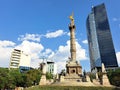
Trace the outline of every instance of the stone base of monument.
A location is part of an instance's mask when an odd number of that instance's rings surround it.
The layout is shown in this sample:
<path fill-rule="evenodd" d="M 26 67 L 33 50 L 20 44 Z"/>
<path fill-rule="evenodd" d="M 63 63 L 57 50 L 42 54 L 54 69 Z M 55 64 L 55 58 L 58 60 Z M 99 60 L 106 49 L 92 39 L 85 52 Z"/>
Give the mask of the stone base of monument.
<path fill-rule="evenodd" d="M 46 85 L 46 75 L 42 75 L 40 80 L 39 85 Z"/>
<path fill-rule="evenodd" d="M 60 82 L 64 82 L 64 76 L 60 76 Z"/>
<path fill-rule="evenodd" d="M 97 79 L 93 79 L 93 84 L 98 85 L 96 86 L 101 86 L 100 81 Z"/>
<path fill-rule="evenodd" d="M 64 78 L 65 81 L 71 81 L 82 82 L 82 77 L 77 74 L 66 74 L 66 76 Z"/>
<path fill-rule="evenodd" d="M 69 81 L 70 80 L 65 80 L 62 82 L 56 82 L 50 85 L 55 86 L 95 86 L 93 83 L 89 82 L 81 82 L 77 81 L 79 82 L 73 80 Z"/>
<path fill-rule="evenodd" d="M 82 75 L 82 68 L 78 63 L 77 61 L 68 61 L 66 65 L 66 69 L 68 74 L 75 74 Z"/>

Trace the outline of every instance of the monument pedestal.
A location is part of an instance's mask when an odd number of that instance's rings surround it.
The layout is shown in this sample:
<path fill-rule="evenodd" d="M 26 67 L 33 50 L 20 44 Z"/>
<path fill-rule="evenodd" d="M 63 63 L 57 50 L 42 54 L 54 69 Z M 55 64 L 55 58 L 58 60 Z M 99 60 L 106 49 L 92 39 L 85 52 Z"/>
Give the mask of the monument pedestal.
<path fill-rule="evenodd" d="M 82 77 L 77 74 L 66 74 L 66 76 L 64 78 L 65 81 L 71 81 L 82 82 Z"/>
<path fill-rule="evenodd" d="M 79 65 L 77 61 L 76 62 L 70 61 L 68 63 L 67 61 L 66 68 L 66 73 L 65 80 L 70 81 L 82 81 L 82 76 L 81 78 L 82 72 L 82 67 Z"/>
<path fill-rule="evenodd" d="M 78 63 L 77 61 L 73 62 L 74 61 L 69 61 L 66 65 L 67 74 L 75 74 L 82 75 L 82 68 Z"/>
<path fill-rule="evenodd" d="M 46 85 L 46 75 L 42 75 L 40 81 L 39 85 Z"/>

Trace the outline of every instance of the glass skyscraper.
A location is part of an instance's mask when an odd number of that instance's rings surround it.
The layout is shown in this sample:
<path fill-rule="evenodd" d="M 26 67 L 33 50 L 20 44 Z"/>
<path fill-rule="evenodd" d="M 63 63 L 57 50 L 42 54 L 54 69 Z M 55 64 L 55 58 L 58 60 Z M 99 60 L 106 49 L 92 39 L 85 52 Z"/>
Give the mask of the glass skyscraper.
<path fill-rule="evenodd" d="M 94 70 L 96 68 L 101 68 L 102 63 L 104 63 L 105 67 L 107 68 L 111 68 L 118 67 L 117 58 L 116 60 L 115 50 L 114 48 L 111 34 L 108 20 L 106 11 L 105 6 L 106 5 L 102 4 L 94 7 L 92 7 L 92 12 L 88 15 L 87 20 L 87 32 L 88 40 L 89 48 L 90 62 L 91 66 L 91 70 Z"/>

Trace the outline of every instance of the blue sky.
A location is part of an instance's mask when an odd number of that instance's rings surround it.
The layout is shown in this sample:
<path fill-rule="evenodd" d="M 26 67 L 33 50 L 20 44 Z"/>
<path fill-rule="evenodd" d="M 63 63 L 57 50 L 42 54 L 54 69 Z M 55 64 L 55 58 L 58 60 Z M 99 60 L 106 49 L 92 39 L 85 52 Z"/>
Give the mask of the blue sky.
<path fill-rule="evenodd" d="M 77 58 L 78 62 L 80 59 L 80 64 L 82 65 L 83 69 L 90 70 L 89 56 L 88 51 L 88 45 L 86 42 L 87 38 L 86 34 L 86 19 L 88 15 L 91 11 L 91 6 L 95 6 L 102 3 L 105 3 L 106 7 L 112 35 L 115 49 L 118 59 L 119 65 L 120 63 L 120 34 L 119 36 L 120 30 L 120 11 L 119 13 L 120 4 L 119 6 L 120 1 L 118 0 L 112 1 L 114 0 L 60 0 L 0 0 L 0 55 L 0 67 L 7 67 L 9 66 L 10 58 L 10 54 L 13 49 L 16 48 L 20 49 L 31 55 L 32 60 L 31 61 L 31 66 L 36 67 L 38 66 L 38 63 L 42 60 L 37 58 L 39 58 L 44 56 L 48 59 L 54 60 L 58 65 L 59 70 L 65 66 L 65 61 L 67 61 L 67 57 L 69 57 L 69 32 L 68 25 L 70 22 L 69 17 L 73 11 L 75 20 L 76 30 L 77 52 Z"/>

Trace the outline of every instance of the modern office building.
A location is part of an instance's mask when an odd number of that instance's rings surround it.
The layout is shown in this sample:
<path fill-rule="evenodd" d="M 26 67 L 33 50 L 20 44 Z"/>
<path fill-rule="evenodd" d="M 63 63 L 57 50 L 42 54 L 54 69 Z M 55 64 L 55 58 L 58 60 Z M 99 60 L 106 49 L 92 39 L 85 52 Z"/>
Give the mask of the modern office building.
<path fill-rule="evenodd" d="M 57 64 L 56 66 L 55 62 L 51 61 L 47 61 L 47 70 L 46 71 L 54 75 L 58 74 L 57 73 Z"/>
<path fill-rule="evenodd" d="M 104 4 L 99 5 L 94 7 L 92 7 L 92 12 L 88 15 L 87 20 L 87 33 L 88 39 L 89 49 L 90 61 L 91 67 L 91 71 L 95 69 L 96 67 L 97 69 L 101 68 L 102 62 L 103 64 L 104 62 L 105 68 L 110 69 L 108 68 L 113 68 L 118 67 L 118 65 L 117 61 L 114 47 L 111 34 L 108 20 L 106 9 Z"/>
<path fill-rule="evenodd" d="M 10 68 L 22 68 L 20 67 L 24 68 L 22 67 L 26 68 L 30 68 L 30 61 L 31 59 L 29 55 L 24 53 L 23 51 L 16 49 L 15 48 L 11 54 L 10 63 L 9 69 Z"/>
<path fill-rule="evenodd" d="M 57 64 L 55 62 L 50 60 L 47 60 L 42 62 L 41 61 L 39 69 L 42 70 L 42 68 L 43 70 L 42 65 L 46 64 L 46 72 L 50 73 L 54 75 L 58 74 L 57 73 Z"/>

